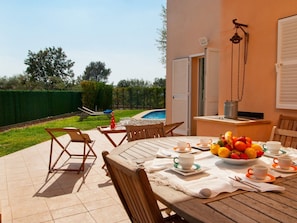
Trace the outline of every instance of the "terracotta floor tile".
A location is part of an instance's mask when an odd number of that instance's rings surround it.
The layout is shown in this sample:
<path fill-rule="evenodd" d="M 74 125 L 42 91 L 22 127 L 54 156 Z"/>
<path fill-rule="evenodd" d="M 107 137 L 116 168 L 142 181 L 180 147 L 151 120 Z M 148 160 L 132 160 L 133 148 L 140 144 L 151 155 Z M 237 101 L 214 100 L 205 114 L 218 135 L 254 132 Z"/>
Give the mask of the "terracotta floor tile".
<path fill-rule="evenodd" d="M 23 217 L 21 218 L 17 218 L 13 220 L 13 223 L 41 223 L 39 222 L 46 223 L 52 223 L 54 222 L 50 213 L 51 212 L 43 212 L 45 213 L 40 213 L 28 216 Z"/>
<path fill-rule="evenodd" d="M 116 205 L 117 205 L 117 204 L 114 199 L 110 198 L 108 198 L 104 199 L 96 200 L 84 202 L 84 204 L 88 211 L 90 211 L 98 209 L 105 207 Z"/>
<path fill-rule="evenodd" d="M 11 207 L 13 219 L 15 219 L 33 215 L 37 215 L 41 213 L 48 212 L 49 210 L 47 205 L 45 201 L 44 200 L 34 199 L 28 199 L 24 200 L 20 200 L 17 202 L 13 202 Z"/>
<path fill-rule="evenodd" d="M 96 222 L 90 214 L 91 213 L 86 212 L 85 213 L 81 213 L 79 214 L 66 217 L 61 218 L 59 219 L 55 219 L 54 223 L 96 223 Z M 103 223 L 105 222 L 100 222 Z"/>
<path fill-rule="evenodd" d="M 2 223 L 67 223 L 71 222 L 76 223 L 89 223 L 119 222 L 123 223 L 130 222 L 124 210 L 110 179 L 102 168 L 103 162 L 101 154 L 103 150 L 111 151 L 113 147 L 107 139 L 97 129 L 86 131 L 95 140 L 94 149 L 98 157 L 95 160 L 92 158 L 86 160 L 85 171 L 78 174 L 76 172 L 62 171 L 52 173 L 48 173 L 50 145 L 50 140 L 3 157 L 0 157 L 0 199 L 2 219 Z M 65 156 L 62 163 L 66 162 L 66 166 L 78 167 L 81 161 L 80 159 L 69 159 Z M 61 148 L 56 148 L 53 153 L 56 158 L 61 151 Z M 112 137 L 116 137 L 115 141 L 119 141 L 123 136 L 119 134 Z M 62 135 L 61 140 L 67 143 L 68 138 Z M 74 148 L 78 148 L 77 144 Z"/>
<path fill-rule="evenodd" d="M 45 200 L 50 210 L 54 210 L 63 208 L 79 204 L 81 204 L 81 202 L 78 197 L 74 194 L 65 194 L 67 195 L 63 195 L 49 198 Z"/>
<path fill-rule="evenodd" d="M 120 205 L 112 205 L 114 206 L 110 206 L 90 211 L 90 213 L 96 221 L 96 222 L 100 222 L 105 223 L 103 222 L 109 223 L 113 223 L 121 221 L 128 219 L 128 217 L 126 213 Z"/>
<path fill-rule="evenodd" d="M 79 204 L 71 206 L 70 206 L 53 210 L 51 212 L 54 219 L 58 219 L 60 218 L 67 217 L 78 214 L 87 212 L 87 210 L 83 204 Z"/>

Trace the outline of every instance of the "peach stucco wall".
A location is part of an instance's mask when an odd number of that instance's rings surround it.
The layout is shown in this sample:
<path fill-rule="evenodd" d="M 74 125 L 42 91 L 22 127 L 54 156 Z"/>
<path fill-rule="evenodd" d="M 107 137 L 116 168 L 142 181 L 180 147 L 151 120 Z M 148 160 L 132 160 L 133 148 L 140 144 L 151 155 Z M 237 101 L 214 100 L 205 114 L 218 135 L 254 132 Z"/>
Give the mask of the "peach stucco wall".
<path fill-rule="evenodd" d="M 209 1 L 201 0 L 188 0 L 184 1 L 176 0 L 167 0 L 167 21 L 168 25 L 167 30 L 167 53 L 166 76 L 166 104 L 167 110 L 166 114 L 167 122 L 171 122 L 172 117 L 170 109 L 172 105 L 172 77 L 171 79 L 172 71 L 172 61 L 175 59 L 185 57 L 196 54 L 200 54 L 204 52 L 204 47 L 200 46 L 199 40 L 201 37 L 205 37 L 209 38 L 209 47 L 216 48 L 219 46 L 219 36 L 220 32 L 219 28 L 220 10 L 220 0 L 213 0 Z M 194 101 L 197 98 L 193 98 Z"/>
<path fill-rule="evenodd" d="M 293 115 L 297 115 L 297 110 L 286 110 L 276 109 L 275 94 L 276 96 L 276 75 L 275 68 L 277 48 L 277 25 L 278 19 L 290 16 L 297 14 L 297 1 L 291 0 L 200 0 L 188 0 L 184 1 L 176 0 L 167 0 L 168 23 L 167 56 L 167 72 L 166 81 L 167 95 L 166 104 L 167 108 L 171 108 L 171 86 L 172 60 L 178 58 L 187 57 L 194 54 L 203 53 L 204 49 L 199 45 L 199 37 L 206 36 L 209 40 L 208 48 L 218 48 L 220 51 L 219 98 L 219 114 L 224 114 L 224 102 L 230 99 L 230 77 L 231 43 L 229 40 L 235 32 L 232 20 L 236 18 L 238 22 L 243 23 L 248 25 L 247 31 L 250 36 L 248 50 L 248 58 L 246 66 L 246 72 L 245 85 L 243 99 L 239 104 L 239 111 L 264 112 L 265 119 L 272 121 L 272 125 L 276 123 L 280 114 Z M 170 122 L 172 116 L 169 109 L 167 109 L 167 121 Z M 242 31 L 237 32 L 242 36 Z"/>
<path fill-rule="evenodd" d="M 232 23 L 233 18 L 237 18 L 240 23 L 248 24 L 247 30 L 249 34 L 248 59 L 246 66 L 246 75 L 243 99 L 239 104 L 239 110 L 243 111 L 264 112 L 265 118 L 275 123 L 281 113 L 286 114 L 297 115 L 297 110 L 284 110 L 276 109 L 275 94 L 276 96 L 276 75 L 275 66 L 277 55 L 277 25 L 278 19 L 290 16 L 297 14 L 297 1 L 287 0 L 251 0 L 247 1 L 229 0 L 223 0 L 221 7 L 221 43 L 220 86 L 219 105 L 220 113 L 223 114 L 224 101 L 230 97 L 230 89 L 223 86 L 228 86 L 230 74 L 230 64 L 231 50 L 229 38 L 234 34 L 234 27 Z"/>

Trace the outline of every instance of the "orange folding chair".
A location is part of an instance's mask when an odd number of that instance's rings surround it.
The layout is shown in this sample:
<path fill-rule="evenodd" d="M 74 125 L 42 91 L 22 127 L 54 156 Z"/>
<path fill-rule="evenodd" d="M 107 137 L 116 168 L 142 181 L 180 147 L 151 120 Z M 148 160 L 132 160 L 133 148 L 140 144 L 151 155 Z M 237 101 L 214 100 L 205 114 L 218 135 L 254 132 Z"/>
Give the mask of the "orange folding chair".
<path fill-rule="evenodd" d="M 93 149 L 93 146 L 95 142 L 95 140 L 91 140 L 88 134 L 85 134 L 80 131 L 80 129 L 69 127 L 71 128 L 47 128 L 45 129 L 49 134 L 51 137 L 50 155 L 49 162 L 49 173 L 50 173 L 56 170 L 59 171 L 59 170 L 64 171 L 78 171 L 78 174 L 80 171 L 84 171 L 85 162 L 88 157 L 93 157 L 97 158 L 97 156 Z M 56 166 L 58 162 L 61 158 L 64 153 L 65 153 L 69 156 L 68 159 L 72 158 L 73 157 L 82 157 L 82 161 L 78 169 L 60 168 L 56 168 Z M 70 151 L 69 147 L 71 143 L 83 143 L 83 152 L 81 153 L 74 153 Z M 63 143 L 60 142 L 56 136 L 57 132 L 64 132 L 68 134 L 70 138 L 69 142 L 64 146 Z M 62 150 L 55 161 L 54 162 L 52 161 L 53 157 L 53 153 L 54 143 L 55 142 L 60 146 Z"/>

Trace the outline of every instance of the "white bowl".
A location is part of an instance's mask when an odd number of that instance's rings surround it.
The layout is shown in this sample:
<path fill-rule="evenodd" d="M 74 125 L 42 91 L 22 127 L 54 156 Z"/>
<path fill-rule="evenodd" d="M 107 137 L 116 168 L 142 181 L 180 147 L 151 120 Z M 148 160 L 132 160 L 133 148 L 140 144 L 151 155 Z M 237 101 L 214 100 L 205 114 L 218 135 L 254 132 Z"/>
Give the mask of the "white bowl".
<path fill-rule="evenodd" d="M 225 163 L 235 165 L 244 165 L 252 163 L 258 160 L 260 157 L 259 158 L 251 159 L 236 159 L 228 158 L 224 158 L 217 156 L 215 156 L 224 161 Z"/>

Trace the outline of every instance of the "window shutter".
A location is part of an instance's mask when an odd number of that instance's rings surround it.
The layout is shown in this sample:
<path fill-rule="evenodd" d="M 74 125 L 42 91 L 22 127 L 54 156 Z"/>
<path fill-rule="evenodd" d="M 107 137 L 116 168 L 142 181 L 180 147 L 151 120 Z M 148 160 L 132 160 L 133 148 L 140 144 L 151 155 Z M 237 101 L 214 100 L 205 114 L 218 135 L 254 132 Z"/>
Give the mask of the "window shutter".
<path fill-rule="evenodd" d="M 276 69 L 277 73 L 276 100 L 276 107 L 282 109 L 297 109 L 297 15 L 290 17 L 278 20 L 278 49 Z"/>

